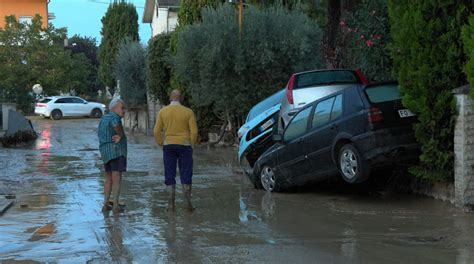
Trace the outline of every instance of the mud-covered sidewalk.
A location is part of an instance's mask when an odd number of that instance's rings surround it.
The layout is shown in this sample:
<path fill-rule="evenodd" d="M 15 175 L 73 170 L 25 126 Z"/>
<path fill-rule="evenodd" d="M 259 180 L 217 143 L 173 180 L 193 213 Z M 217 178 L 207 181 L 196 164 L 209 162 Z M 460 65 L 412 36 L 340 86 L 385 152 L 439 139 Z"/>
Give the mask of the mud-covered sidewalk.
<path fill-rule="evenodd" d="M 375 196 L 339 189 L 339 185 L 329 185 L 325 188 L 307 188 L 292 192 L 272 194 L 253 188 L 239 171 L 236 161 L 236 150 L 232 148 L 215 149 L 197 148 L 194 153 L 195 163 L 193 198 L 197 211 L 190 215 L 181 208 L 182 200 L 181 191 L 177 195 L 177 214 L 166 214 L 166 195 L 163 180 L 162 154 L 152 138 L 139 135 L 129 135 L 129 158 L 122 191 L 122 199 L 126 204 L 126 212 L 117 217 L 101 213 L 103 179 L 97 141 L 97 119 L 74 119 L 55 121 L 35 119 L 33 123 L 41 135 L 31 146 L 14 149 L 0 148 L 0 187 L 16 195 L 15 205 L 0 217 L 0 260 L 70 263 L 155 263 L 172 262 L 189 263 L 256 262 L 283 263 L 474 263 L 474 215 L 463 213 L 448 204 L 419 196 L 403 195 Z"/>

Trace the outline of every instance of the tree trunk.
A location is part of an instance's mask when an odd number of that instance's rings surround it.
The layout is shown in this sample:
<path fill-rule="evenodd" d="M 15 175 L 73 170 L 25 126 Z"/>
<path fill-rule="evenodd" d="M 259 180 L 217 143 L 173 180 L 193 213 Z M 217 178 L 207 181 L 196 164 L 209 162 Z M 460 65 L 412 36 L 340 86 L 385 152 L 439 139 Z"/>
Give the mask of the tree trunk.
<path fill-rule="evenodd" d="M 341 0 L 328 0 L 328 16 L 326 28 L 325 45 L 325 55 L 326 63 L 328 68 L 337 68 L 339 63 L 338 64 L 336 53 L 336 40 L 338 35 L 340 19 L 341 19 Z"/>

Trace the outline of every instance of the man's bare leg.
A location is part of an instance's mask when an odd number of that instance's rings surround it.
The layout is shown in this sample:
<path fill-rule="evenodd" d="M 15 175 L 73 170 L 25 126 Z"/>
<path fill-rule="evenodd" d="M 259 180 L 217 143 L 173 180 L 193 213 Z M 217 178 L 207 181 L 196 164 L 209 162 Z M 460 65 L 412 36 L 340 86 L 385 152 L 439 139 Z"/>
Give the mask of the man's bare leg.
<path fill-rule="evenodd" d="M 121 181 L 122 172 L 117 171 L 113 171 L 112 174 L 112 183 L 113 203 L 113 213 L 120 213 L 119 198 L 120 195 Z"/>
<path fill-rule="evenodd" d="M 106 172 L 105 180 L 104 185 L 104 203 L 102 209 L 103 212 L 105 212 L 109 210 L 109 208 L 108 201 L 109 201 L 112 188 L 112 173 L 110 172 Z"/>

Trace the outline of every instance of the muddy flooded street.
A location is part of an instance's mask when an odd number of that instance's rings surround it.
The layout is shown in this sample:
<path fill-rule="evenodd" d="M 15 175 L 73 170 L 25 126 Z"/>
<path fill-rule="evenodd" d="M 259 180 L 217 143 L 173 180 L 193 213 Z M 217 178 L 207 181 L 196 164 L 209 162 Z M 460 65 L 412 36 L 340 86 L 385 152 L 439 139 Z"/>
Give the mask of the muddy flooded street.
<path fill-rule="evenodd" d="M 193 201 L 197 209 L 193 214 L 185 213 L 181 186 L 177 185 L 177 210 L 175 214 L 166 213 L 167 195 L 165 191 L 161 149 L 157 147 L 152 137 L 128 134 L 128 168 L 123 180 L 121 199 L 126 205 L 124 213 L 118 216 L 101 213 L 104 180 L 98 146 L 97 131 L 98 119 L 70 119 L 55 121 L 34 118 L 33 124 L 41 136 L 30 146 L 13 149 L 0 148 L 0 187 L 16 195 L 15 204 L 0 219 L 0 261 L 26 261 L 69 263 L 221 263 L 225 262 L 312 263 L 474 263 L 474 213 L 464 213 L 450 204 L 419 196 L 400 194 L 376 196 L 346 188 L 338 191 L 339 185 L 328 185 L 327 189 L 309 188 L 283 193 L 269 193 L 254 189 L 238 167 L 235 148 L 213 148 L 197 147 L 194 152 Z"/>

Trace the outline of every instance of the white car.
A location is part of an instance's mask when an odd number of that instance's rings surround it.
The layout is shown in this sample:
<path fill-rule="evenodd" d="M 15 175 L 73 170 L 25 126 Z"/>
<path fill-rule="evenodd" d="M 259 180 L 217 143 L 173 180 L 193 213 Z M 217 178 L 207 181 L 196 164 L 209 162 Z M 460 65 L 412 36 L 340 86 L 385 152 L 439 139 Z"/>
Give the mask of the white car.
<path fill-rule="evenodd" d="M 73 96 L 55 96 L 51 97 L 46 97 L 39 101 L 35 106 L 35 113 L 42 116 L 46 118 L 50 118 L 54 120 L 58 120 L 63 117 L 82 116 L 88 116 L 92 117 L 99 118 L 105 113 L 106 107 L 104 104 L 93 102 L 89 102 L 81 98 Z"/>

